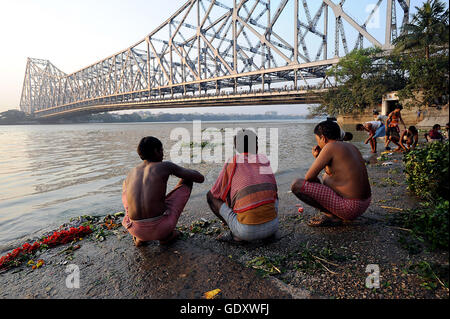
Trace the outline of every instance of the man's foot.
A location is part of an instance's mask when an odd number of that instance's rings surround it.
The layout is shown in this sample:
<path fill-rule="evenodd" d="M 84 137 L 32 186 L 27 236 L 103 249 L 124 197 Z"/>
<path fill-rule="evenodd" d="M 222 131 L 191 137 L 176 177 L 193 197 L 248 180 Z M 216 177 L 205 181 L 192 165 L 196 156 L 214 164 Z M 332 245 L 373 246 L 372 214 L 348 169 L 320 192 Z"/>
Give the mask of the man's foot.
<path fill-rule="evenodd" d="M 308 223 L 308 226 L 313 227 L 331 227 L 340 226 L 343 224 L 343 220 L 340 219 L 336 217 L 331 217 L 326 215 L 322 213 L 320 213 L 320 214 L 316 216 L 311 218 Z"/>
<path fill-rule="evenodd" d="M 133 236 L 133 241 L 136 247 L 140 247 L 146 245 L 146 242 L 140 240 Z"/>
<path fill-rule="evenodd" d="M 233 235 L 231 231 L 228 231 L 217 236 L 216 239 L 217 240 L 223 242 L 233 243 L 240 244 L 245 243 L 245 241 Z"/>
<path fill-rule="evenodd" d="M 167 238 L 163 240 L 159 240 L 159 244 L 162 245 L 168 245 L 172 243 L 177 239 L 180 237 L 181 233 L 179 231 L 175 230 L 172 231 L 172 232 Z"/>

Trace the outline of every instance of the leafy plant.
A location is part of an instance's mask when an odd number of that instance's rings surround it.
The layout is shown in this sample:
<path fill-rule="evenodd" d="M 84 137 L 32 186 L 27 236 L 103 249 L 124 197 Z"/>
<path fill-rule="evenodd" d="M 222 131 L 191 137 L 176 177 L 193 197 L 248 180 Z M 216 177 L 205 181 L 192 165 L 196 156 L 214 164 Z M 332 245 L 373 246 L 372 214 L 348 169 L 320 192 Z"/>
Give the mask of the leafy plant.
<path fill-rule="evenodd" d="M 432 200 L 441 197 L 448 200 L 449 186 L 448 172 L 449 164 L 449 143 L 448 141 L 444 143 L 429 143 L 424 147 L 416 149 L 405 154 L 403 160 L 405 164 L 406 181 L 408 185 L 408 189 L 421 199 L 433 201 Z"/>

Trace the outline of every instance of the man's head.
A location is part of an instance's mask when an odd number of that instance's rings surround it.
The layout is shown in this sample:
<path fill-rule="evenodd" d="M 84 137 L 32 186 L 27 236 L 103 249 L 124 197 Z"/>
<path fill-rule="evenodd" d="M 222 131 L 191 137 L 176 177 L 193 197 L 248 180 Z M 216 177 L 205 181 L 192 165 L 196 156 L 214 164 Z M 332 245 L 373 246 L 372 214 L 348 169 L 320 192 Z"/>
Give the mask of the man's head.
<path fill-rule="evenodd" d="M 374 116 L 378 116 L 379 114 L 379 112 L 378 111 L 374 111 L 373 114 Z"/>
<path fill-rule="evenodd" d="M 345 132 L 343 139 L 343 141 L 351 141 L 353 138 L 353 134 L 349 132 Z"/>
<path fill-rule="evenodd" d="M 439 131 L 441 128 L 442 127 L 438 124 L 435 124 L 432 129 L 436 131 Z"/>
<path fill-rule="evenodd" d="M 417 135 L 418 133 L 418 131 L 416 127 L 415 126 L 411 126 L 407 129 L 414 135 Z"/>
<path fill-rule="evenodd" d="M 242 130 L 238 132 L 234 138 L 234 145 L 238 153 L 247 153 L 256 154 L 258 151 L 258 139 L 256 133 L 250 130 Z"/>
<path fill-rule="evenodd" d="M 396 103 L 395 110 L 397 111 L 401 111 L 403 108 L 402 104 L 398 103 Z"/>
<path fill-rule="evenodd" d="M 314 130 L 315 137 L 317 141 L 319 147 L 322 148 L 329 142 L 332 141 L 336 141 L 340 140 L 341 136 L 341 130 L 339 126 L 336 122 L 330 121 L 323 121 L 316 126 Z"/>
<path fill-rule="evenodd" d="M 137 149 L 137 152 L 143 161 L 156 162 L 161 162 L 163 159 L 163 146 L 160 140 L 152 136 L 148 136 L 141 139 Z"/>
<path fill-rule="evenodd" d="M 356 126 L 356 130 L 359 131 L 364 131 L 364 125 L 362 124 L 357 124 Z"/>

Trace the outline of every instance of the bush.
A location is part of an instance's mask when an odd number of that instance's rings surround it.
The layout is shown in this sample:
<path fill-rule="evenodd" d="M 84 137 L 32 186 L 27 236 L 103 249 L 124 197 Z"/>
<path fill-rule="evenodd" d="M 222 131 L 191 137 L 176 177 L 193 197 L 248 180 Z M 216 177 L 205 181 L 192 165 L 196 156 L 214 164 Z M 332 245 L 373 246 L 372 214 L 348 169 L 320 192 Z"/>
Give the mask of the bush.
<path fill-rule="evenodd" d="M 412 230 L 412 233 L 420 240 L 425 240 L 431 244 L 432 248 L 441 247 L 448 248 L 449 236 L 449 199 L 448 195 L 449 189 L 448 171 L 449 163 L 449 141 L 443 143 L 437 142 L 426 144 L 425 146 L 409 152 L 404 155 L 405 170 L 408 189 L 423 201 L 418 208 L 406 211 L 400 214 L 397 221 L 404 227 Z"/>
<path fill-rule="evenodd" d="M 422 241 L 426 240 L 430 244 L 432 249 L 439 248 L 448 248 L 449 244 L 449 201 L 441 199 L 434 202 L 422 202 L 418 208 L 402 212 L 398 218 L 401 225 L 406 228 L 411 229 L 413 233 L 418 239 Z"/>
<path fill-rule="evenodd" d="M 448 172 L 449 162 L 449 141 L 443 143 L 437 142 L 425 144 L 426 146 L 409 152 L 405 154 L 403 160 L 405 164 L 405 169 L 408 189 L 420 198 L 424 200 L 433 201 L 439 198 L 443 198 L 448 200 L 449 186 Z"/>

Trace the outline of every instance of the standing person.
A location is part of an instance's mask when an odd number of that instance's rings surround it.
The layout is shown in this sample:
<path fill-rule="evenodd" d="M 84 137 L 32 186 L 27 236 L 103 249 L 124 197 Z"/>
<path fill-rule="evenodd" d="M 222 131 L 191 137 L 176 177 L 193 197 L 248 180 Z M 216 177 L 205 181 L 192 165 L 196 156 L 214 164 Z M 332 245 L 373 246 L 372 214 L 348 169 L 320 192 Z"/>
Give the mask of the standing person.
<path fill-rule="evenodd" d="M 380 121 L 384 127 L 384 131 L 385 143 L 386 144 L 388 140 L 388 137 L 386 133 L 387 129 L 386 128 L 386 121 L 388 117 L 385 115 L 381 114 L 377 111 L 374 111 L 374 120 L 376 121 Z"/>
<path fill-rule="evenodd" d="M 292 192 L 301 200 L 311 206 L 320 210 L 320 214 L 309 221 L 308 225 L 313 227 L 322 226 L 335 226 L 340 225 L 345 221 L 353 220 L 364 213 L 370 205 L 371 199 L 371 189 L 364 159 L 358 149 L 352 144 L 339 141 L 340 133 L 339 125 L 330 121 L 320 122 L 313 131 L 318 145 L 313 148 L 312 155 L 316 158 L 304 178 L 295 179 L 291 186 Z M 323 169 L 325 172 L 322 183 L 318 176 Z"/>
<path fill-rule="evenodd" d="M 229 160 L 225 164 L 220 174 L 212 188 L 207 195 L 207 201 L 213 213 L 225 224 L 230 228 L 231 232 L 218 236 L 217 240 L 233 242 L 261 240 L 271 237 L 278 231 L 278 205 L 277 184 L 268 159 L 264 154 L 258 154 L 257 137 L 253 131 L 243 130 L 238 132 L 234 139 L 235 148 L 238 154 Z"/>
<path fill-rule="evenodd" d="M 400 140 L 400 132 L 399 123 L 401 122 L 403 125 L 405 130 L 406 130 L 406 126 L 403 120 L 401 115 L 401 111 L 404 107 L 402 105 L 398 103 L 395 109 L 389 114 L 387 119 L 386 120 L 386 136 L 388 137 L 386 140 L 385 146 L 386 150 L 390 150 L 389 145 L 390 142 L 393 142 L 398 146 L 397 150 L 401 148 L 398 142 L 395 142 Z"/>
<path fill-rule="evenodd" d="M 401 136 L 400 139 L 400 144 L 403 150 L 407 151 L 408 150 L 413 149 L 417 146 L 419 138 L 419 134 L 417 128 L 414 126 L 410 126 L 407 130 L 403 131 Z"/>
<path fill-rule="evenodd" d="M 123 184 L 122 200 L 126 213 L 122 224 L 132 236 L 136 246 L 140 246 L 147 241 L 158 240 L 161 245 L 169 244 L 178 237 L 179 232 L 174 229 L 189 198 L 194 183 L 204 183 L 204 176 L 197 171 L 183 168 L 171 162 L 163 162 L 163 146 L 159 139 L 150 136 L 142 139 L 138 145 L 137 152 L 142 160 L 141 164 L 131 170 Z M 176 187 L 166 196 L 168 178 L 172 174 L 180 179 Z"/>
<path fill-rule="evenodd" d="M 363 124 L 357 124 L 356 126 L 356 130 L 359 131 L 366 131 L 369 133 L 369 137 L 366 139 L 365 144 L 369 143 L 370 142 L 372 153 L 376 153 L 377 151 L 377 143 L 376 138 L 385 136 L 385 126 L 382 122 L 378 121 L 368 121 L 370 122 L 366 122 Z"/>

